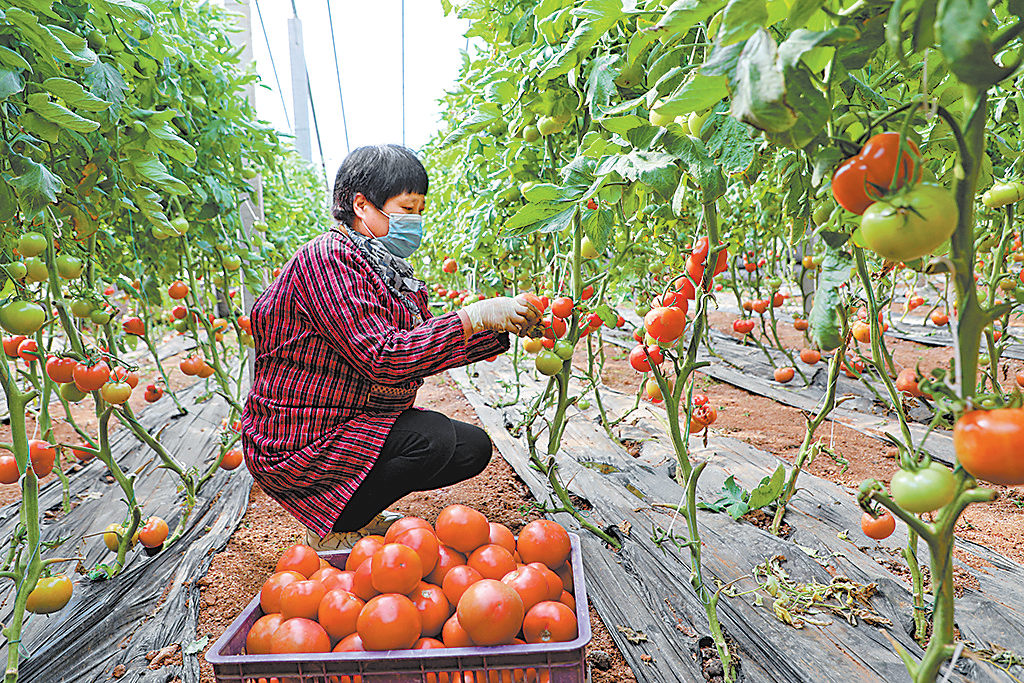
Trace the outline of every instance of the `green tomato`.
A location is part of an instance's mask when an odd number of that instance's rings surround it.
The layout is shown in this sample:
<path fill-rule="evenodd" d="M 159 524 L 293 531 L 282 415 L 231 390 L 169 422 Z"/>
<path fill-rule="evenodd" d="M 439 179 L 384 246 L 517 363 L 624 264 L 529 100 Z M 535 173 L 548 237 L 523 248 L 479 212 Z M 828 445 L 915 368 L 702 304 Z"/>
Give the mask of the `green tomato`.
<path fill-rule="evenodd" d="M 188 329 L 188 322 L 184 319 L 179 319 L 172 322 L 172 327 L 178 332 L 186 332 Z"/>
<path fill-rule="evenodd" d="M 539 135 L 545 137 L 560 132 L 564 129 L 566 122 L 553 117 L 546 116 L 542 116 L 538 122 L 537 128 Z M 524 139 L 530 141 L 526 136 L 526 131 L 524 128 Z"/>
<path fill-rule="evenodd" d="M 687 127 L 691 135 L 700 139 L 702 129 L 706 121 L 709 117 L 712 110 L 708 110 L 702 114 L 695 112 L 690 113 L 687 119 Z"/>
<path fill-rule="evenodd" d="M 49 614 L 60 610 L 69 603 L 73 590 L 73 585 L 71 579 L 65 575 L 58 575 L 38 579 L 35 587 L 28 595 L 25 608 L 29 612 L 39 614 Z"/>
<path fill-rule="evenodd" d="M 55 263 L 58 274 L 61 278 L 68 279 L 74 279 L 80 277 L 83 273 L 85 269 L 85 261 L 74 256 L 63 254 L 56 258 Z"/>
<path fill-rule="evenodd" d="M 38 257 L 33 256 L 29 258 L 25 259 L 24 263 L 27 270 L 26 279 L 29 283 L 46 281 L 49 277 L 49 272 L 44 261 Z"/>
<path fill-rule="evenodd" d="M 920 183 L 907 192 L 896 195 L 888 201 L 874 202 L 862 215 L 860 227 L 861 237 L 867 247 L 886 259 L 894 261 L 910 261 L 929 254 L 945 242 L 955 230 L 960 215 L 953 193 L 941 186 L 929 183 Z"/>
<path fill-rule="evenodd" d="M 267 231 L 268 227 L 267 223 L 263 221 L 255 221 L 252 227 L 255 232 L 260 233 L 264 233 Z"/>
<path fill-rule="evenodd" d="M 27 267 L 22 261 L 10 262 L 6 267 L 8 275 L 15 280 L 20 280 L 25 278 L 27 274 Z"/>
<path fill-rule="evenodd" d="M 542 374 L 548 376 L 552 376 L 560 372 L 563 366 L 563 360 L 550 350 L 542 349 L 535 358 L 535 365 L 537 370 Z"/>
<path fill-rule="evenodd" d="M 646 303 L 638 303 L 635 307 L 635 313 L 641 318 L 645 317 L 647 313 L 651 310 L 650 306 Z"/>
<path fill-rule="evenodd" d="M 577 407 L 581 410 L 587 410 L 591 405 L 589 400 L 585 399 L 581 399 L 577 401 Z"/>
<path fill-rule="evenodd" d="M 33 334 L 41 328 L 46 318 L 46 311 L 41 305 L 31 302 L 16 300 L 8 303 L 0 308 L 0 326 L 12 334 L 17 335 L 26 335 Z"/>
<path fill-rule="evenodd" d="M 781 286 L 783 282 L 781 278 L 777 277 L 772 277 L 767 282 L 768 286 L 774 290 L 777 290 Z"/>
<path fill-rule="evenodd" d="M 111 313 L 102 309 L 95 309 L 89 315 L 89 319 L 95 324 L 100 325 L 108 323 L 112 317 Z"/>
<path fill-rule="evenodd" d="M 560 339 L 556 340 L 553 348 L 554 354 L 564 361 L 572 358 L 574 351 L 574 346 L 567 340 Z"/>
<path fill-rule="evenodd" d="M 828 221 L 835 206 L 832 202 L 828 201 L 818 206 L 814 211 L 812 215 L 812 219 L 816 226 L 820 226 Z"/>
<path fill-rule="evenodd" d="M 979 365 L 984 367 L 989 365 L 990 361 L 990 358 L 988 354 L 983 354 L 978 357 L 978 361 Z"/>
<path fill-rule="evenodd" d="M 48 244 L 46 238 L 43 234 L 36 232 L 29 232 L 22 235 L 17 242 L 17 248 L 20 254 L 26 257 L 31 257 L 36 256 L 44 252 L 47 248 Z"/>
<path fill-rule="evenodd" d="M 583 258 L 588 259 L 596 258 L 601 255 L 588 237 L 584 235 L 581 245 L 581 254 Z"/>
<path fill-rule="evenodd" d="M 998 208 L 1024 199 L 1024 183 L 1017 181 L 1013 181 L 1008 183 L 996 183 L 982 195 L 982 201 L 988 209 Z"/>
<path fill-rule="evenodd" d="M 917 514 L 939 510 L 954 499 L 956 483 L 951 470 L 933 460 L 930 465 L 915 472 L 900 470 L 893 475 L 890 485 L 893 500 L 905 510 Z"/>
<path fill-rule="evenodd" d="M 84 399 L 89 393 L 81 390 L 80 390 L 74 382 L 69 382 L 60 386 L 60 396 L 66 401 L 72 403 L 76 403 Z"/>
<path fill-rule="evenodd" d="M 170 224 L 176 234 L 180 236 L 188 232 L 189 227 L 189 223 L 185 217 L 180 215 L 170 219 Z"/>
<path fill-rule="evenodd" d="M 94 309 L 92 302 L 86 299 L 76 299 L 71 303 L 70 308 L 72 315 L 78 318 L 85 318 L 89 316 Z"/>
<path fill-rule="evenodd" d="M 238 270 L 241 265 L 241 258 L 235 254 L 229 254 L 223 257 L 223 263 L 225 268 L 230 272 Z"/>
<path fill-rule="evenodd" d="M 522 135 L 525 142 L 530 143 L 535 142 L 541 138 L 541 134 L 538 127 L 535 125 L 527 125 L 523 128 Z"/>

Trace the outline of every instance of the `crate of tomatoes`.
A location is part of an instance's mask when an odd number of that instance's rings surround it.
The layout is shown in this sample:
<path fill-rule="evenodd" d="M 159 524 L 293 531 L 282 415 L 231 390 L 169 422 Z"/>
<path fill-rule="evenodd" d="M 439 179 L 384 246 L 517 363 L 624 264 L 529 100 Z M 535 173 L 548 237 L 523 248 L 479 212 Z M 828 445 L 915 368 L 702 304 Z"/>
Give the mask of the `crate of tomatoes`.
<path fill-rule="evenodd" d="M 272 577 L 206 654 L 219 683 L 585 683 L 584 646 L 592 638 L 578 537 L 548 519 L 527 523 L 516 538 L 505 526 L 488 521 L 481 512 L 460 504 L 442 509 L 433 525 L 421 518 L 406 517 L 395 522 L 384 536 L 366 536 L 349 550 L 318 555 L 310 546 L 296 545 L 285 550 Z"/>

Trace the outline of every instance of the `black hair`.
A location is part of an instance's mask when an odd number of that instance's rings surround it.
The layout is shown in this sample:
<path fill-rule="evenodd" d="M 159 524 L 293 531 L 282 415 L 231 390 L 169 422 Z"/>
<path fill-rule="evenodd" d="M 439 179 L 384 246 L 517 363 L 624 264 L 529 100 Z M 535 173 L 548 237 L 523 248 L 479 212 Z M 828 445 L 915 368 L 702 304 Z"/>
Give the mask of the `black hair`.
<path fill-rule="evenodd" d="M 361 192 L 376 208 L 381 209 L 388 200 L 405 193 L 426 195 L 428 187 L 428 177 L 423 165 L 410 149 L 397 145 L 390 144 L 359 147 L 351 152 L 343 161 L 337 172 L 333 193 L 332 214 L 335 219 L 351 227 L 354 219 L 353 201 L 356 194 Z"/>

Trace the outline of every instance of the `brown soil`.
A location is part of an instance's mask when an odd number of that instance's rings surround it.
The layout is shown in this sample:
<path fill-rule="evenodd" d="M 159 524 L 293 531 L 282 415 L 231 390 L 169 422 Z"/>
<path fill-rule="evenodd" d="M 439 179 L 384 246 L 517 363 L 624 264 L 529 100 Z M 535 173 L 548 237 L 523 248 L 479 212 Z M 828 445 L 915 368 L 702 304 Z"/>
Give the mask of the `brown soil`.
<path fill-rule="evenodd" d="M 210 644 L 222 634 L 259 590 L 263 582 L 272 574 L 280 553 L 304 535 L 303 526 L 254 484 L 248 509 L 239 527 L 224 550 L 213 558 L 209 572 L 200 582 L 202 593 L 197 630 L 197 636 L 210 635 Z M 443 507 L 453 503 L 469 505 L 483 512 L 489 520 L 506 525 L 515 533 L 531 520 L 538 518 L 528 489 L 496 451 L 485 471 L 473 479 L 436 491 L 411 494 L 391 507 L 399 512 L 432 520 Z M 590 664 L 594 683 L 635 683 L 635 678 L 594 609 L 590 606 L 593 637 L 585 651 Z M 454 382 L 445 376 L 429 378 L 417 397 L 417 405 L 444 413 L 452 418 L 479 425 L 478 417 Z M 201 657 L 201 683 L 211 683 L 215 680 L 211 666 Z"/>

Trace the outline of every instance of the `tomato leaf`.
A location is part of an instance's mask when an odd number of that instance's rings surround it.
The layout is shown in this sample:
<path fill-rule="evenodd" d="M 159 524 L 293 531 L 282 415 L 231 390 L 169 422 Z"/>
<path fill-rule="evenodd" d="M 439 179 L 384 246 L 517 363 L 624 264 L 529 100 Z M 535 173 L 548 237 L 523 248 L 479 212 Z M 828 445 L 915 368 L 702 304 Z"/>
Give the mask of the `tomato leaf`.
<path fill-rule="evenodd" d="M 155 154 L 132 149 L 125 155 L 126 159 L 119 164 L 126 173 L 153 182 L 157 187 L 173 194 L 186 195 L 190 193 L 187 186 L 169 173 L 166 167 Z"/>
<path fill-rule="evenodd" d="M 676 0 L 669 7 L 661 19 L 649 32 L 659 34 L 665 34 L 671 36 L 678 36 L 686 33 L 698 23 L 706 20 L 727 4 L 725 0 Z"/>
<path fill-rule="evenodd" d="M 64 188 L 63 181 L 44 166 L 24 156 L 16 154 L 10 154 L 8 158 L 12 171 L 17 174 L 16 177 L 10 178 L 8 182 L 18 196 L 19 205 L 27 217 L 33 217 L 47 205 L 56 202 L 57 196 Z"/>
<path fill-rule="evenodd" d="M 19 72 L 13 69 L 4 68 L 0 68 L 0 102 L 24 89 L 24 83 Z"/>
<path fill-rule="evenodd" d="M 83 110 L 94 112 L 104 111 L 110 107 L 112 103 L 102 100 L 83 88 L 79 83 L 61 77 L 51 77 L 42 82 L 43 89 L 60 98 L 67 104 Z"/>
<path fill-rule="evenodd" d="M 701 203 L 710 203 L 724 195 L 726 188 L 726 180 L 719 165 L 710 158 L 703 144 L 690 136 L 668 129 L 660 141 L 668 152 L 681 161 L 690 177 L 698 184 L 702 191 Z M 680 182 L 673 199 L 673 210 L 679 215 L 683 199 L 687 190 L 684 177 Z"/>
<path fill-rule="evenodd" d="M 777 500 L 783 489 L 785 484 L 785 466 L 780 462 L 777 468 L 772 475 L 767 476 L 762 479 L 758 486 L 751 491 L 747 500 L 748 507 L 752 510 L 761 508 Z"/>
<path fill-rule="evenodd" d="M 998 66 L 993 60 L 993 49 L 988 35 L 996 18 L 985 0 L 940 0 L 937 11 L 936 30 L 936 41 L 950 69 L 962 82 L 981 88 L 986 88 L 998 82 L 1012 73 L 1012 68 Z"/>
<path fill-rule="evenodd" d="M 723 484 L 722 495 L 712 503 L 698 502 L 696 507 L 714 512 L 726 512 L 736 521 L 750 510 L 745 499 L 749 494 L 735 482 L 734 476 L 730 475 Z"/>
<path fill-rule="evenodd" d="M 625 15 L 622 0 L 586 0 L 582 7 L 572 10 L 572 14 L 582 18 L 567 42 L 561 49 L 544 67 L 537 79 L 542 82 L 551 80 L 563 75 L 576 66 L 579 58 L 589 53 L 605 33 Z"/>
<path fill-rule="evenodd" d="M 727 105 L 723 104 L 715 107 L 715 113 L 706 121 L 704 131 L 710 126 L 712 131 L 706 143 L 709 154 L 720 164 L 724 173 L 731 177 L 741 176 L 749 170 L 757 155 L 757 143 L 752 134 L 753 128 L 727 115 L 721 115 L 717 112 L 725 113 Z"/>
<path fill-rule="evenodd" d="M 4 46 L 0 46 L 0 63 L 12 68 L 32 71 L 30 64 L 17 52 Z"/>
<path fill-rule="evenodd" d="M 804 25 L 824 4 L 824 0 L 796 0 L 791 7 L 785 26 L 789 30 L 795 29 Z"/>
<path fill-rule="evenodd" d="M 599 252 L 604 252 L 607 247 L 610 236 L 614 234 L 615 224 L 615 212 L 611 209 L 602 207 L 596 210 L 589 210 L 584 213 L 582 224 L 584 231 Z"/>
<path fill-rule="evenodd" d="M 99 128 L 99 123 L 82 117 L 62 106 L 49 100 L 49 96 L 44 93 L 35 93 L 28 96 L 27 101 L 28 105 L 35 113 L 49 121 L 63 128 L 83 133 L 91 132 Z"/>
<path fill-rule="evenodd" d="M 594 60 L 590 70 L 590 75 L 587 80 L 585 101 L 598 116 L 609 104 L 618 91 L 614 82 L 617 72 L 615 65 L 619 60 L 619 55 L 607 55 Z"/>
<path fill-rule="evenodd" d="M 728 79 L 720 76 L 710 76 L 700 72 L 692 72 L 690 77 L 678 86 L 675 91 L 670 94 L 657 109 L 658 113 L 668 116 L 676 116 L 703 111 L 712 107 L 728 95 Z"/>
<path fill-rule="evenodd" d="M 768 21 L 768 13 L 766 0 L 730 0 L 725 9 L 720 28 L 715 37 L 716 43 L 726 46 L 745 40 L 753 35 L 760 28 L 766 25 Z"/>
<path fill-rule="evenodd" d="M 811 335 L 815 345 L 823 349 L 836 349 L 842 344 L 840 313 L 838 309 L 843 303 L 839 287 L 847 282 L 851 276 L 852 259 L 850 255 L 835 248 L 828 248 L 819 275 L 810 317 L 810 325 Z"/>

